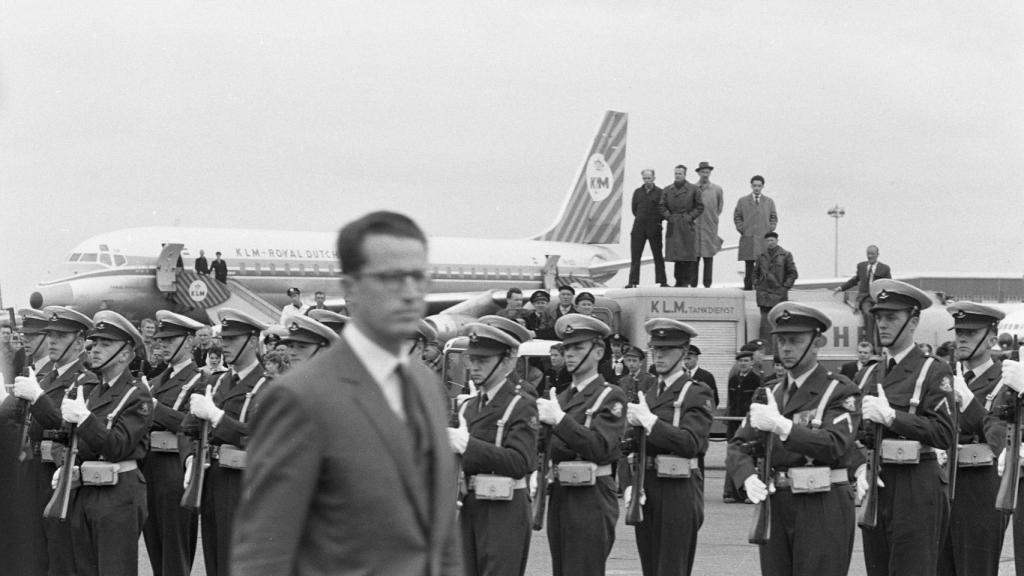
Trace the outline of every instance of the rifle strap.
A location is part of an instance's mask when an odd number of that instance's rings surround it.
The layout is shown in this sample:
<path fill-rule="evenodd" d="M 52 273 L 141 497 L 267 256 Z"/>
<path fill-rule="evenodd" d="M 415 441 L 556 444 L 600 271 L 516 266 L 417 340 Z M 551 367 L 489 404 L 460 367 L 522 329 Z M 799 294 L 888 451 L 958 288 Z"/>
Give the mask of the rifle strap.
<path fill-rule="evenodd" d="M 497 431 L 494 444 L 500 448 L 502 444 L 503 436 L 506 425 L 517 403 L 521 397 L 519 394 L 515 394 L 509 403 L 501 418 L 497 423 Z"/>
<path fill-rule="evenodd" d="M 681 406 L 685 398 L 685 397 L 693 382 L 692 380 L 688 380 L 683 386 L 677 398 L 673 403 L 674 410 L 673 415 L 673 421 L 672 423 L 674 428 L 678 428 L 681 415 Z"/>
<path fill-rule="evenodd" d="M 986 412 L 990 411 L 994 400 L 998 395 L 1001 391 L 1004 385 L 1002 379 L 1000 379 L 990 393 L 986 397 L 986 401 L 985 406 Z"/>
<path fill-rule="evenodd" d="M 106 417 L 106 425 L 107 431 L 111 429 L 114 421 L 136 390 L 136 386 L 132 386 L 122 397 L 120 401 L 114 409 Z"/>
<path fill-rule="evenodd" d="M 829 384 L 819 402 L 813 419 L 811 423 L 811 429 L 819 429 L 823 420 L 824 414 L 831 396 L 839 383 L 837 379 L 833 379 Z"/>
<path fill-rule="evenodd" d="M 928 357 L 925 361 L 917 378 L 913 395 L 910 400 L 910 404 L 908 412 L 912 415 L 916 414 L 916 411 L 919 404 L 923 388 L 923 383 L 926 378 L 931 366 L 934 362 L 934 357 Z"/>
<path fill-rule="evenodd" d="M 246 393 L 245 398 L 239 417 L 239 423 L 245 423 L 251 400 L 258 392 L 262 386 L 267 380 L 265 377 L 261 377 L 259 381 L 254 386 L 252 390 Z"/>
<path fill-rule="evenodd" d="M 600 408 L 604 400 L 611 391 L 611 387 L 606 385 L 605 386 L 592 406 L 586 410 L 586 417 L 584 425 L 587 428 L 591 428 L 593 416 Z"/>
<path fill-rule="evenodd" d="M 186 396 L 201 376 L 203 372 L 197 372 L 187 384 L 182 387 L 172 407 L 173 410 L 178 411 Z"/>

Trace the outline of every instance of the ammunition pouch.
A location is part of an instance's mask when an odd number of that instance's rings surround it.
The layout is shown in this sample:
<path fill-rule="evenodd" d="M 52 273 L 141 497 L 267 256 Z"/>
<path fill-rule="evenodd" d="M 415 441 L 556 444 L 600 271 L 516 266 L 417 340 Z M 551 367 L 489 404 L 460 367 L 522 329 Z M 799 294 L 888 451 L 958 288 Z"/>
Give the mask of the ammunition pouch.
<path fill-rule="evenodd" d="M 881 460 L 883 463 L 904 465 L 917 464 L 920 462 L 922 449 L 920 442 L 913 440 L 883 439 L 881 443 Z"/>
<path fill-rule="evenodd" d="M 611 464 L 599 465 L 593 462 L 585 461 L 564 461 L 557 464 L 554 469 L 555 478 L 561 486 L 571 487 L 588 486 L 594 486 L 598 477 L 611 475 Z"/>
<path fill-rule="evenodd" d="M 179 452 L 178 445 L 178 440 L 175 433 L 168 431 L 150 431 L 150 449 L 152 452 L 175 453 Z"/>
<path fill-rule="evenodd" d="M 664 454 L 653 457 L 653 467 L 650 462 L 647 468 L 653 468 L 656 472 L 657 477 L 661 478 L 676 479 L 689 478 L 691 475 L 691 469 L 698 466 L 694 459 Z"/>
<path fill-rule="evenodd" d="M 995 457 L 991 449 L 987 444 L 980 443 L 976 444 L 958 445 L 958 467 L 979 467 L 992 466 Z"/>
<path fill-rule="evenodd" d="M 475 493 L 476 499 L 481 500 L 512 501 L 515 489 L 526 489 L 526 481 L 522 478 L 517 480 L 510 477 L 497 475 L 485 474 L 480 474 L 469 477 L 468 489 Z"/>
<path fill-rule="evenodd" d="M 42 440 L 39 444 L 39 455 L 42 462 L 58 463 L 63 462 L 64 452 L 67 448 L 62 444 L 53 440 Z"/>
<path fill-rule="evenodd" d="M 224 444 L 211 450 L 211 456 L 219 461 L 219 465 L 224 468 L 242 470 L 246 469 L 246 451 L 229 444 Z"/>
<path fill-rule="evenodd" d="M 80 466 L 81 481 L 83 485 L 92 486 L 112 486 L 118 484 L 118 478 L 120 473 L 126 472 L 137 469 L 137 464 L 133 459 L 116 463 L 103 461 L 89 461 L 83 462 Z"/>

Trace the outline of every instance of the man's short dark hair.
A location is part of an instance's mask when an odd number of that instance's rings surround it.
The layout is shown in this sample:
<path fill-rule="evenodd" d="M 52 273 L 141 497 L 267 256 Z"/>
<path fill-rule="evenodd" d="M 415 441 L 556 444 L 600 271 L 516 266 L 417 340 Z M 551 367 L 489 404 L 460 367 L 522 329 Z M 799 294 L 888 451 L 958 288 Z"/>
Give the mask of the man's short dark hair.
<path fill-rule="evenodd" d="M 874 346 L 872 342 L 865 340 L 858 342 L 858 348 L 866 346 L 870 348 L 873 353 L 874 351 Z"/>
<path fill-rule="evenodd" d="M 681 164 L 675 166 L 675 169 L 679 169 L 688 170 L 688 169 L 685 165 Z"/>
<path fill-rule="evenodd" d="M 506 296 L 506 300 L 511 299 L 514 294 L 518 294 L 521 295 L 523 294 L 521 289 L 517 287 L 510 287 L 507 291 Z"/>
<path fill-rule="evenodd" d="M 763 176 L 759 175 L 755 175 L 751 178 L 750 183 L 752 184 L 756 181 L 760 181 L 762 185 L 765 184 L 765 180 Z"/>
<path fill-rule="evenodd" d="M 765 239 L 769 238 L 773 238 L 778 239 L 779 235 L 775 232 L 769 232 L 764 235 Z"/>
<path fill-rule="evenodd" d="M 563 291 L 569 291 L 571 294 L 575 295 L 575 289 L 571 286 L 567 285 L 563 285 L 558 288 L 559 294 Z"/>
<path fill-rule="evenodd" d="M 220 256 L 222 253 L 219 251 L 218 250 L 215 254 L 216 256 Z"/>
<path fill-rule="evenodd" d="M 346 274 L 358 273 L 366 262 L 362 247 L 366 237 L 372 235 L 382 235 L 416 240 L 426 246 L 427 239 L 424 233 L 414 221 L 405 215 L 388 211 L 377 211 L 366 215 L 345 225 L 339 232 L 336 248 L 342 272 Z"/>

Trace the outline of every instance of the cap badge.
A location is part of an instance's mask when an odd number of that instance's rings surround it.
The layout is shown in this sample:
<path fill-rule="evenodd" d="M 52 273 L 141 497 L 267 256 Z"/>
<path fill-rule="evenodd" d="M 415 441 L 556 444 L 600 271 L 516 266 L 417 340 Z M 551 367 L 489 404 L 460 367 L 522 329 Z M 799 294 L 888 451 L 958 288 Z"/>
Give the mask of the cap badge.
<path fill-rule="evenodd" d="M 157 328 L 160 329 L 164 329 L 165 327 L 165 322 L 162 320 L 160 320 L 157 325 Z"/>
<path fill-rule="evenodd" d="M 962 310 L 958 310 L 957 312 L 953 314 L 953 317 L 960 320 L 962 320 L 968 315 Z"/>
<path fill-rule="evenodd" d="M 478 342 L 479 338 L 479 337 L 476 332 L 472 332 L 469 334 L 469 338 L 470 342 L 474 343 Z"/>
<path fill-rule="evenodd" d="M 52 322 L 57 322 L 61 319 L 58 313 L 55 312 L 51 315 L 50 320 Z"/>
<path fill-rule="evenodd" d="M 297 332 L 300 328 L 297 322 L 293 322 L 289 327 L 289 331 L 292 332 Z"/>
<path fill-rule="evenodd" d="M 571 334 L 574 330 L 573 326 L 571 324 L 567 324 L 564 329 L 563 332 L 566 334 Z"/>
<path fill-rule="evenodd" d="M 789 311 L 785 310 L 782 314 L 779 320 L 781 321 L 788 322 L 792 317 Z"/>
<path fill-rule="evenodd" d="M 889 296 L 888 292 L 885 290 L 883 290 L 879 292 L 878 297 L 877 295 L 878 300 L 884 300 L 888 298 Z"/>
<path fill-rule="evenodd" d="M 96 324 L 96 329 L 101 330 L 107 329 L 106 328 L 107 326 L 105 322 L 100 322 Z"/>
<path fill-rule="evenodd" d="M 666 334 L 666 333 L 665 329 L 660 329 L 656 330 L 656 335 L 660 338 L 664 338 Z"/>
<path fill-rule="evenodd" d="M 224 327 L 228 327 L 229 325 L 229 320 L 226 318 L 225 318 L 221 321 L 221 325 Z"/>

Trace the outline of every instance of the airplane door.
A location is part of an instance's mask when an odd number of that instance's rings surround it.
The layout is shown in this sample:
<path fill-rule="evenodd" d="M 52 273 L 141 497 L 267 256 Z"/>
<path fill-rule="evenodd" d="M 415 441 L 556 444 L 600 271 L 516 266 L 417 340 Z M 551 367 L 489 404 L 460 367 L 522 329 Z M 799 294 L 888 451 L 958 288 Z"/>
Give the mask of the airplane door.
<path fill-rule="evenodd" d="M 162 292 L 175 292 L 176 270 L 180 261 L 180 254 L 183 248 L 183 244 L 179 243 L 167 243 L 163 247 L 157 261 L 156 274 L 156 280 L 158 289 Z"/>

